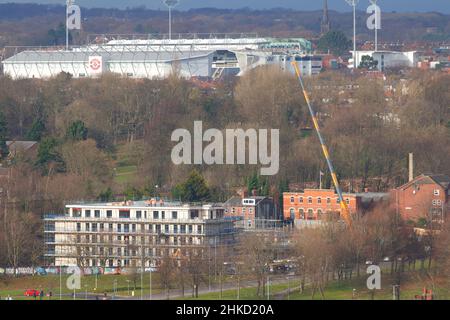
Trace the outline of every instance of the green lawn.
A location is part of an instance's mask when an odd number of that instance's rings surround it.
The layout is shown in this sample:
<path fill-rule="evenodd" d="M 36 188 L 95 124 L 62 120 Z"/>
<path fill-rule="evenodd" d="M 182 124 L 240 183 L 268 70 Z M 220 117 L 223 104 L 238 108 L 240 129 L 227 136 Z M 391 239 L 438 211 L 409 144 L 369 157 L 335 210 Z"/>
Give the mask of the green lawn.
<path fill-rule="evenodd" d="M 35 276 L 29 276 L 13 278 L 14 277 L 0 277 L 0 296 L 4 299 L 7 295 L 11 295 L 15 299 L 34 299 L 23 296 L 25 290 L 30 289 L 44 290 L 45 294 L 52 290 L 53 295 L 53 299 L 59 299 L 60 287 L 59 288 L 60 280 L 59 275 Z M 116 280 L 116 295 L 123 296 L 128 296 L 128 286 L 129 284 L 130 296 L 134 286 L 133 276 L 129 275 L 99 275 L 97 278 L 97 287 L 95 290 L 96 279 L 95 275 L 87 275 L 81 277 L 81 289 L 76 291 L 83 294 L 86 290 L 90 293 L 94 293 L 103 294 L 105 291 L 110 297 L 114 292 L 114 283 Z M 144 295 L 149 295 L 150 282 L 149 273 L 143 275 L 143 291 Z M 162 291 L 158 288 L 159 276 L 155 272 L 152 276 L 152 293 L 156 294 Z M 74 291 L 67 289 L 66 283 L 68 276 L 63 274 L 62 279 L 62 294 L 69 294 Z M 139 296 L 141 291 L 139 274 L 136 280 L 136 287 L 135 296 Z M 68 296 L 62 298 L 70 299 Z"/>
<path fill-rule="evenodd" d="M 114 178 L 116 183 L 123 184 L 131 183 L 136 176 L 137 174 L 137 166 L 133 165 L 128 165 L 126 166 L 120 166 L 116 168 L 115 172 L 115 176 Z"/>
<path fill-rule="evenodd" d="M 326 300 L 352 300 L 353 290 L 355 288 L 355 300 L 368 300 L 372 299 L 372 292 L 366 288 L 366 282 L 367 278 L 363 276 L 357 279 L 338 281 L 333 281 L 328 284 L 324 292 Z M 412 272 L 403 276 L 401 286 L 401 292 L 400 296 L 401 300 L 413 300 L 416 295 L 420 295 L 424 287 L 431 289 L 433 284 L 427 277 L 419 272 Z M 283 292 L 282 298 L 293 300 L 312 300 L 312 290 L 308 286 L 302 294 L 297 290 L 287 295 L 288 285 L 291 289 L 299 287 L 299 284 L 293 281 L 289 285 L 285 283 L 270 286 L 271 299 L 278 295 L 277 294 Z M 373 297 L 376 300 L 392 300 L 392 285 L 395 281 L 388 272 L 382 275 L 382 290 L 376 290 Z M 443 300 L 450 300 L 450 288 L 446 279 L 438 279 L 435 284 L 434 294 L 436 299 Z M 256 288 L 243 288 L 240 292 L 240 299 L 265 299 L 268 297 L 256 297 Z M 220 293 L 208 293 L 199 295 L 199 300 L 220 300 Z M 237 300 L 237 289 L 223 291 L 222 299 Z M 316 292 L 313 300 L 322 300 L 320 292 Z"/>

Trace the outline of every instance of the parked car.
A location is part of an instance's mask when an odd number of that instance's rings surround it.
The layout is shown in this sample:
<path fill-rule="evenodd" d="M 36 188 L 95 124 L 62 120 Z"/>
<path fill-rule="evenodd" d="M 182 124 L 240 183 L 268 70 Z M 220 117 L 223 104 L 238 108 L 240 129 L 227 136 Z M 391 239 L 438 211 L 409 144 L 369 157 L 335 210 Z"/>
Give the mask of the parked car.
<path fill-rule="evenodd" d="M 31 297 L 39 297 L 40 293 L 40 291 L 38 290 L 33 289 L 29 289 L 24 292 L 24 296 Z"/>

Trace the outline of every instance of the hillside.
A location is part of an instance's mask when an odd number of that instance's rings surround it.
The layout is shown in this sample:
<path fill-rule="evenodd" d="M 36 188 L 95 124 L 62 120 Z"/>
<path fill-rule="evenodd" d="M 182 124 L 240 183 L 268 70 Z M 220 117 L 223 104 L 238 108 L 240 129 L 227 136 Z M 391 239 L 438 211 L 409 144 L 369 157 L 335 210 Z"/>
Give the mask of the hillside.
<path fill-rule="evenodd" d="M 173 15 L 173 28 L 176 33 L 256 33 L 263 36 L 284 36 L 316 38 L 320 31 L 321 10 L 308 12 L 284 9 L 262 10 L 252 10 L 248 9 L 230 10 L 206 8 L 186 11 L 175 11 Z M 59 5 L 46 5 L 0 4 L 0 46 L 31 45 L 51 45 L 62 41 L 64 31 L 61 35 L 61 40 L 48 32 L 52 29 L 58 33 L 59 24 L 64 22 L 64 7 Z M 115 9 L 97 9 L 82 9 L 83 19 L 83 31 L 79 34 L 74 36 L 77 43 L 85 43 L 87 34 L 108 33 L 124 34 L 137 33 L 167 33 L 167 12 L 159 10 L 150 10 L 143 8 L 132 8 L 123 10 Z M 438 13 L 398 13 L 392 12 L 383 14 L 383 29 L 380 33 L 380 40 L 391 42 L 418 41 L 426 40 L 431 41 L 442 41 L 449 40 L 450 30 L 450 15 Z M 342 13 L 330 10 L 330 17 L 332 28 L 344 31 L 349 37 L 352 33 L 352 13 Z M 360 10 L 357 23 L 359 40 L 364 41 L 373 37 L 365 25 L 367 14 Z"/>

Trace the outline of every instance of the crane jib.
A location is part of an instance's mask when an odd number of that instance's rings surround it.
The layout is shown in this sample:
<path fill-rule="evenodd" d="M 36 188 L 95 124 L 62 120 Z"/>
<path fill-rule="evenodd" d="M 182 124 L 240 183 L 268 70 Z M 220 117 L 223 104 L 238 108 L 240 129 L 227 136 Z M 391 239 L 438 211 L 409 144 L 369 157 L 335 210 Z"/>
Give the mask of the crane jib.
<path fill-rule="evenodd" d="M 328 149 L 322 136 L 317 118 L 315 113 L 310 102 L 310 99 L 303 82 L 299 68 L 295 60 L 292 64 L 295 70 L 298 79 L 306 102 L 319 140 L 322 147 L 322 150 L 324 155 L 337 193 L 340 201 L 341 211 L 343 213 L 344 219 L 348 224 L 351 224 L 351 220 L 347 204 L 344 200 L 342 192 L 330 157 Z"/>

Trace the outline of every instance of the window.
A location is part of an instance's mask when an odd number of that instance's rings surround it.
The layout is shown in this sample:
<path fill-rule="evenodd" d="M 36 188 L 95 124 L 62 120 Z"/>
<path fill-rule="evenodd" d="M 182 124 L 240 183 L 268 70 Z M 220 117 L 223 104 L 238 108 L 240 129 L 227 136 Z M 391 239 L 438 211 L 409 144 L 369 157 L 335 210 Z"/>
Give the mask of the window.
<path fill-rule="evenodd" d="M 169 225 L 165 225 L 164 228 L 165 233 L 169 233 Z"/>
<path fill-rule="evenodd" d="M 246 208 L 244 206 L 242 209 L 242 213 L 245 214 L 246 210 Z"/>
<path fill-rule="evenodd" d="M 102 222 L 100 225 L 100 231 L 104 231 L 104 225 Z"/>
<path fill-rule="evenodd" d="M 199 217 L 199 211 L 197 210 L 191 210 L 190 213 L 190 217 L 191 219 L 195 219 Z"/>
<path fill-rule="evenodd" d="M 310 220 L 312 220 L 314 217 L 313 209 L 308 209 L 308 215 L 307 219 Z"/>
<path fill-rule="evenodd" d="M 97 225 L 98 224 L 94 223 L 92 225 L 92 230 L 93 232 L 97 232 Z"/>
<path fill-rule="evenodd" d="M 140 211 L 136 211 L 136 219 L 141 219 L 142 217 L 142 212 Z"/>
<path fill-rule="evenodd" d="M 85 229 L 86 231 L 90 231 L 90 224 L 88 223 L 85 224 Z"/>
<path fill-rule="evenodd" d="M 312 197 L 308 197 L 308 203 L 311 204 L 312 204 Z"/>
<path fill-rule="evenodd" d="M 249 208 L 249 213 L 252 214 L 253 212 L 253 208 Z"/>
<path fill-rule="evenodd" d="M 303 203 L 303 197 L 299 197 L 299 203 Z"/>
<path fill-rule="evenodd" d="M 178 226 L 176 225 L 173 226 L 173 231 L 175 234 L 178 233 Z"/>
<path fill-rule="evenodd" d="M 120 232 L 121 232 L 121 224 L 117 224 L 117 231 Z"/>
<path fill-rule="evenodd" d="M 294 208 L 290 208 L 290 218 L 293 219 L 295 218 L 295 209 Z"/>
<path fill-rule="evenodd" d="M 78 232 L 81 231 L 81 225 L 82 224 L 78 223 L 77 223 L 76 227 L 77 225 L 77 230 Z"/>
<path fill-rule="evenodd" d="M 348 204 L 350 204 L 350 199 L 348 197 L 346 200 L 347 205 Z"/>
<path fill-rule="evenodd" d="M 129 224 L 124 224 L 124 232 L 127 233 L 129 232 Z"/>
<path fill-rule="evenodd" d="M 294 203 L 294 197 L 290 197 L 290 202 L 293 203 Z"/>
<path fill-rule="evenodd" d="M 95 218 L 100 218 L 100 210 L 95 210 L 94 213 Z"/>
<path fill-rule="evenodd" d="M 317 210 L 317 215 L 318 219 L 321 219 L 322 215 L 322 210 L 320 209 Z"/>
<path fill-rule="evenodd" d="M 188 233 L 192 234 L 193 230 L 193 226 L 191 225 L 189 225 L 188 228 Z"/>
<path fill-rule="evenodd" d="M 317 203 L 320 204 L 322 203 L 322 200 L 319 196 L 317 199 Z"/>
<path fill-rule="evenodd" d="M 132 224 L 132 232 L 136 232 L 136 224 Z"/>
<path fill-rule="evenodd" d="M 177 211 L 172 211 L 172 219 L 177 219 Z"/>
<path fill-rule="evenodd" d="M 197 233 L 200 234 L 202 233 L 202 227 L 203 226 L 199 225 L 197 227 Z"/>
<path fill-rule="evenodd" d="M 153 211 L 153 219 L 159 219 L 159 212 L 157 211 Z"/>
<path fill-rule="evenodd" d="M 112 210 L 108 210 L 106 211 L 107 215 L 107 218 L 112 218 Z"/>
<path fill-rule="evenodd" d="M 91 211 L 89 210 L 85 210 L 85 216 L 86 218 L 90 218 L 91 216 Z"/>
<path fill-rule="evenodd" d="M 181 225 L 180 228 L 180 233 L 185 234 L 186 232 L 186 227 L 185 225 Z M 191 231 L 192 231 L 192 226 L 189 226 Z"/>
<path fill-rule="evenodd" d="M 440 190 L 439 189 L 435 189 L 433 193 L 434 193 L 434 196 L 439 196 L 440 194 Z"/>
<path fill-rule="evenodd" d="M 331 203 L 331 198 L 327 197 L 326 201 L 328 205 L 329 204 Z"/>
<path fill-rule="evenodd" d="M 72 216 L 75 217 L 81 217 L 81 210 L 79 209 L 73 209 Z"/>
<path fill-rule="evenodd" d="M 109 231 L 112 231 L 113 229 L 113 224 L 111 223 L 108 225 Z"/>
<path fill-rule="evenodd" d="M 336 200 L 337 205 L 338 204 L 340 203 L 340 199 L 338 197 Z"/>
<path fill-rule="evenodd" d="M 119 210 L 119 218 L 130 218 L 130 211 L 128 210 Z"/>
<path fill-rule="evenodd" d="M 162 211 L 161 214 L 161 219 L 163 219 L 164 221 L 165 217 L 165 211 Z"/>
<path fill-rule="evenodd" d="M 300 208 L 299 211 L 299 215 L 300 219 L 305 219 L 304 209 Z"/>
<path fill-rule="evenodd" d="M 234 207 L 232 209 L 232 214 L 233 214 L 237 213 L 234 211 L 236 211 Z"/>

